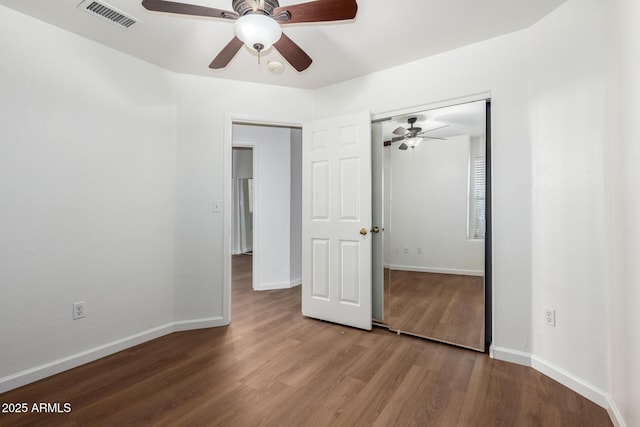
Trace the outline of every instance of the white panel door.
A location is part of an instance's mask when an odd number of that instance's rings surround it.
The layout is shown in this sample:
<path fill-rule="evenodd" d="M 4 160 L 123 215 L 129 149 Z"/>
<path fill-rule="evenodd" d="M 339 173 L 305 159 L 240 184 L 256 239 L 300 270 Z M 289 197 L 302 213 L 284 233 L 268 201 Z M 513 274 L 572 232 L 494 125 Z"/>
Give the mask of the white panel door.
<path fill-rule="evenodd" d="M 369 111 L 356 114 L 327 119 L 306 124 L 303 128 L 303 187 L 302 312 L 306 316 L 369 330 L 371 326 L 371 237 L 369 231 L 371 227 L 371 127 Z"/>

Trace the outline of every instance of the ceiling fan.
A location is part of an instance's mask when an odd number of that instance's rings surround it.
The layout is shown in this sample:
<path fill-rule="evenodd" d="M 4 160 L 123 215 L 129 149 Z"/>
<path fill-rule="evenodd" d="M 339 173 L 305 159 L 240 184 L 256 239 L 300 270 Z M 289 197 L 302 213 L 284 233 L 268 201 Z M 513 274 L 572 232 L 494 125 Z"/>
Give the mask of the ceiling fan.
<path fill-rule="evenodd" d="M 305 70 L 311 65 L 312 60 L 301 48 L 282 32 L 280 25 L 289 24 L 321 22 L 347 20 L 355 18 L 358 8 L 356 0 L 317 0 L 288 6 L 280 7 L 278 0 L 232 0 L 232 11 L 228 11 L 209 7 L 163 0 L 143 0 L 142 5 L 150 11 L 154 11 L 197 16 L 218 18 L 235 21 L 235 36 L 220 52 L 208 66 L 213 69 L 225 68 L 244 44 L 259 53 L 273 46 L 299 73 Z"/>
<path fill-rule="evenodd" d="M 420 143 L 422 139 L 430 139 L 447 140 L 447 138 L 428 136 L 424 134 L 450 126 L 448 124 L 423 131 L 421 127 L 413 127 L 417 120 L 417 117 L 411 117 L 407 120 L 410 126 L 408 129 L 401 127 L 396 128 L 392 133 L 400 136 L 394 137 L 384 142 L 384 146 L 388 146 L 399 141 L 406 141 L 399 145 L 399 150 L 406 150 L 409 148 L 415 148 Z"/>

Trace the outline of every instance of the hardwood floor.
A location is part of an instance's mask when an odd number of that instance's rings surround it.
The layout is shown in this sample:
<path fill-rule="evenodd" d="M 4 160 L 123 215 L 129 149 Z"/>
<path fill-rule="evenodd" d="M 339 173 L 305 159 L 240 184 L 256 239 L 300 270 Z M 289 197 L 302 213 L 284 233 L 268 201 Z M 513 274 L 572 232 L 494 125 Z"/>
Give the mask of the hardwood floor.
<path fill-rule="evenodd" d="M 384 329 L 368 332 L 302 317 L 300 313 L 300 288 L 253 293 L 247 267 L 250 257 L 241 256 L 234 259 L 233 322 L 227 327 L 175 333 L 1 395 L 0 402 L 69 402 L 73 411 L 65 414 L 0 414 L 0 426 L 48 426 L 83 425 L 123 426 L 134 425 L 181 426 L 549 426 L 612 426 L 605 410 L 532 369 L 491 359 L 487 355 L 408 336 L 398 336 Z"/>
<path fill-rule="evenodd" d="M 484 351 L 484 281 L 483 277 L 395 270 L 390 270 L 389 327 L 392 329 Z"/>

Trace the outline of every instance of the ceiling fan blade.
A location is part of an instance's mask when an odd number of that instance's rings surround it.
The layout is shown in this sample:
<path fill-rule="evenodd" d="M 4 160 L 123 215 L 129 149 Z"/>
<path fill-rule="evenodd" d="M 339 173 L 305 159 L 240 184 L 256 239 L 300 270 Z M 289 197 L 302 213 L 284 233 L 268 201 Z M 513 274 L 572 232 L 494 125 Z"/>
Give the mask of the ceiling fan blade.
<path fill-rule="evenodd" d="M 406 150 L 410 147 L 407 144 L 403 143 L 398 147 L 401 150 Z"/>
<path fill-rule="evenodd" d="M 306 70 L 311 64 L 312 60 L 299 46 L 283 33 L 278 41 L 273 44 L 274 48 L 279 51 L 282 56 L 299 72 Z"/>
<path fill-rule="evenodd" d="M 397 127 L 393 132 L 394 134 L 399 135 L 404 135 L 408 132 L 407 129 L 406 129 L 402 127 Z"/>
<path fill-rule="evenodd" d="M 242 41 L 235 36 L 220 52 L 214 59 L 209 66 L 209 68 L 214 69 L 218 69 L 225 68 L 234 57 L 243 45 Z"/>
<path fill-rule="evenodd" d="M 354 19 L 357 13 L 358 7 L 356 0 L 316 0 L 303 3 L 275 8 L 273 12 L 273 16 L 287 12 L 290 16 L 288 20 L 283 19 L 282 24 L 294 23 L 336 21 Z"/>
<path fill-rule="evenodd" d="M 179 14 L 228 19 L 236 19 L 239 17 L 237 13 L 233 11 L 228 11 L 219 9 L 196 5 L 175 2 L 162 0 L 143 0 L 142 5 L 147 9 L 151 11 L 165 12 Z"/>
<path fill-rule="evenodd" d="M 384 141 L 384 146 L 392 145 L 392 144 L 406 139 L 407 138 L 403 136 L 401 137 L 392 137 L 391 139 L 387 140 Z"/>
<path fill-rule="evenodd" d="M 445 128 L 451 126 L 448 124 L 446 124 L 444 125 L 430 129 L 420 132 L 420 134 L 422 134 Z"/>
<path fill-rule="evenodd" d="M 449 140 L 446 138 L 437 137 L 422 135 L 421 135 L 418 137 L 425 139 L 445 140 Z"/>

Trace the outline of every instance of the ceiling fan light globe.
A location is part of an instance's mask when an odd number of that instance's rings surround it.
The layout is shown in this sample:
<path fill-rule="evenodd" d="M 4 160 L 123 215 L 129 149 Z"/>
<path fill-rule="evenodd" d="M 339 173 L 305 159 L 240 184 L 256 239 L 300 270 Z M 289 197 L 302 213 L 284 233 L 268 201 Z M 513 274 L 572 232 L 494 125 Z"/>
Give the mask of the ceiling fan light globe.
<path fill-rule="evenodd" d="M 406 140 L 407 144 L 407 145 L 412 148 L 413 148 L 417 147 L 422 140 L 422 138 L 418 137 L 413 137 Z"/>
<path fill-rule="evenodd" d="M 281 38 L 282 32 L 280 25 L 270 17 L 262 14 L 248 14 L 239 18 L 235 24 L 235 36 L 239 39 L 253 50 L 258 50 L 255 46 L 262 46 L 260 50 L 264 50 L 268 49 Z"/>

